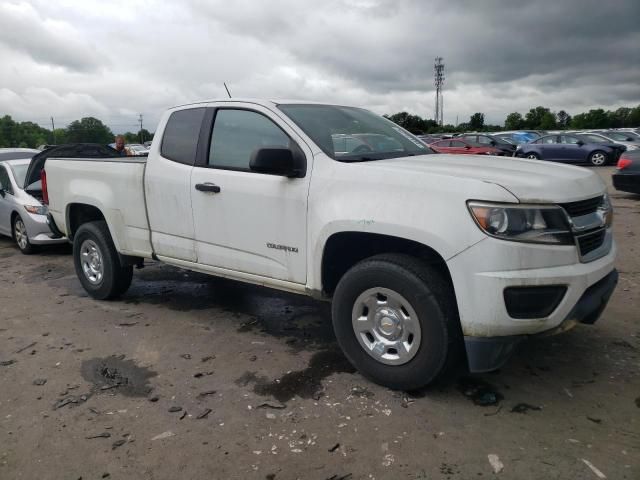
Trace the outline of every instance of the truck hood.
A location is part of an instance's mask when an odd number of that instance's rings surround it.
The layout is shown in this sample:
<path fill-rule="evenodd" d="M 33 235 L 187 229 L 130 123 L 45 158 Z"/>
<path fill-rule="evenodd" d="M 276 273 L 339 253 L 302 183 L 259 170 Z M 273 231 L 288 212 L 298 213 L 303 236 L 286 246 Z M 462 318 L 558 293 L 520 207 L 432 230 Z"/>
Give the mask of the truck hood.
<path fill-rule="evenodd" d="M 600 195 L 606 191 L 605 183 L 590 169 L 535 160 L 527 160 L 510 157 L 506 158 L 481 155 L 464 155 L 442 154 L 382 160 L 367 162 L 371 169 L 387 169 L 412 175 L 439 176 L 453 178 L 461 178 L 493 183 L 501 186 L 517 197 L 520 202 L 535 203 L 557 203 L 577 201 Z"/>

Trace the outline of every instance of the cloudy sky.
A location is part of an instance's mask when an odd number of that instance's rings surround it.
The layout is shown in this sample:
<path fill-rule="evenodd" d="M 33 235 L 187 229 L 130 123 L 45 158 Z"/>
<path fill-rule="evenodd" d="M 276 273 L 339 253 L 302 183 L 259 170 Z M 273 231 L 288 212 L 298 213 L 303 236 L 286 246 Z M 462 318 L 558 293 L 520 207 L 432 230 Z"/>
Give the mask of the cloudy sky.
<path fill-rule="evenodd" d="M 296 98 L 364 106 L 381 114 L 406 111 L 430 118 L 434 116 L 433 57 L 445 57 L 444 123 L 465 122 L 473 112 L 484 112 L 488 122 L 502 123 L 507 113 L 542 105 L 574 114 L 597 106 L 609 109 L 640 104 L 640 0 L 326 0 L 319 2 L 296 0 L 186 0 L 179 2 L 88 0 L 0 1 L 0 114 L 48 125 L 53 115 L 57 128 L 86 115 L 100 118 L 116 132 L 135 131 L 139 112 L 144 115 L 144 126 L 152 131 L 165 107 L 199 100 L 226 97 L 225 80 L 235 97 Z"/>

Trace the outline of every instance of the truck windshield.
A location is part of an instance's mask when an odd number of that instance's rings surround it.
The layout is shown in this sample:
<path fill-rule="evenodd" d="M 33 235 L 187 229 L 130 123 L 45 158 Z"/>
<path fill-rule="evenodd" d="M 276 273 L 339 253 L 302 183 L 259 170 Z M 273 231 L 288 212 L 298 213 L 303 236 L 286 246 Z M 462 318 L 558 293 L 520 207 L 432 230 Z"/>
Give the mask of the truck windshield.
<path fill-rule="evenodd" d="M 368 161 L 429 154 L 434 153 L 423 142 L 399 126 L 388 120 L 369 111 L 360 108 L 326 105 L 300 104 L 281 104 L 277 106 L 302 129 L 328 156 L 336 160 L 347 162 Z"/>

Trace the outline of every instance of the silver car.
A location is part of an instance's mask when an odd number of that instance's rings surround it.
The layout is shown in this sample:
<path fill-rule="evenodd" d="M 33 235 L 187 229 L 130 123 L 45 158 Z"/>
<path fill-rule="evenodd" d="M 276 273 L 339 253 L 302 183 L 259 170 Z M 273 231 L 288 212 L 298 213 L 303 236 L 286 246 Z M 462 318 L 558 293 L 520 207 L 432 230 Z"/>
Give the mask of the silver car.
<path fill-rule="evenodd" d="M 23 254 L 29 254 L 33 252 L 36 245 L 67 243 L 67 238 L 56 238 L 49 228 L 46 220 L 47 208 L 40 201 L 25 191 L 23 185 L 30 159 L 10 160 L 0 161 L 0 234 L 12 237 Z"/>

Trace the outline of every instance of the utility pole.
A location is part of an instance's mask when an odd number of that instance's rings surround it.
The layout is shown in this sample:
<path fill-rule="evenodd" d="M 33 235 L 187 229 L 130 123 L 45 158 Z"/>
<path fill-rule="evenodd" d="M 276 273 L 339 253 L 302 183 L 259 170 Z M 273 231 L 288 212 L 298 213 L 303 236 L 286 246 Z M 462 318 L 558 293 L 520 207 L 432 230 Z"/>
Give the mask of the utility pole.
<path fill-rule="evenodd" d="M 442 57 L 436 57 L 434 65 L 434 84 L 436 88 L 435 109 L 435 120 L 438 125 L 443 126 L 443 99 L 442 90 L 444 82 L 445 77 L 444 72 L 444 65 Z"/>
<path fill-rule="evenodd" d="M 144 138 L 142 130 L 143 130 L 143 116 L 140 112 L 139 116 L 140 130 L 140 143 L 143 144 L 144 142 Z"/>
<path fill-rule="evenodd" d="M 51 119 L 52 129 L 53 142 L 54 146 L 56 144 L 55 131 L 54 119 L 52 115 Z"/>

